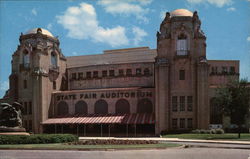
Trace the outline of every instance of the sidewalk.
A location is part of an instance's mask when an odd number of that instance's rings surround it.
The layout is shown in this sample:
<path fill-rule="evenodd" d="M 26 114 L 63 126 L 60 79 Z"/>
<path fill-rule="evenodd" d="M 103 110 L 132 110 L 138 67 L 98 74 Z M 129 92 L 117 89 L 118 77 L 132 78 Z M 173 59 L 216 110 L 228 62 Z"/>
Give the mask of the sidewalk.
<path fill-rule="evenodd" d="M 163 141 L 180 142 L 186 142 L 203 143 L 208 143 L 225 144 L 236 144 L 249 145 L 250 147 L 250 141 L 242 141 L 224 140 L 207 140 L 189 139 L 171 138 L 152 137 L 136 137 L 138 138 L 133 137 L 129 138 L 130 137 L 79 137 L 79 140 L 94 140 L 92 139 L 106 140 L 110 139 L 117 140 L 148 140 Z"/>

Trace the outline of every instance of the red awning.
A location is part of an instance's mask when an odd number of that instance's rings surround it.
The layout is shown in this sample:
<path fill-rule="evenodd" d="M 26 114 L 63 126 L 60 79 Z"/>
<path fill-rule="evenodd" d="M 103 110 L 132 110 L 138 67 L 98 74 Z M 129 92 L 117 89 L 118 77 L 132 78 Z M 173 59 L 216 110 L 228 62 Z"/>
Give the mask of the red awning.
<path fill-rule="evenodd" d="M 69 117 L 64 117 L 52 118 L 48 119 L 41 124 L 52 124 L 153 124 L 155 123 L 155 119 L 154 114 L 148 114 L 144 113 L 146 114 L 125 114 L 121 115 L 107 114 L 105 115 L 95 114 L 83 116 Z"/>

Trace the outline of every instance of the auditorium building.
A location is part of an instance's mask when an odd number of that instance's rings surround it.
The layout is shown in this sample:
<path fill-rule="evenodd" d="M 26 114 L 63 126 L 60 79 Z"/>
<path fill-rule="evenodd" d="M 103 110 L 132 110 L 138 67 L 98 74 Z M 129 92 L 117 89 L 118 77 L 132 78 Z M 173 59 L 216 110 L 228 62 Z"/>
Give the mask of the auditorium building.
<path fill-rule="evenodd" d="M 164 131 L 188 131 L 194 129 L 208 129 L 209 124 L 222 124 L 222 119 L 213 105 L 213 99 L 216 87 L 227 83 L 230 79 L 239 79 L 239 60 L 207 60 L 206 55 L 206 37 L 201 28 L 201 22 L 197 12 L 191 12 L 185 9 L 178 9 L 167 13 L 165 18 L 160 25 L 160 29 L 157 33 L 157 48 L 142 47 L 112 50 L 105 50 L 102 54 L 74 56 L 65 57 L 61 51 L 59 39 L 47 30 L 40 28 L 35 28 L 19 36 L 20 43 L 12 56 L 12 72 L 9 77 L 10 87 L 2 101 L 12 102 L 17 101 L 23 105 L 23 120 L 24 126 L 28 131 L 36 133 L 73 133 L 83 136 L 93 135 L 104 136 L 138 136 L 157 135 Z"/>

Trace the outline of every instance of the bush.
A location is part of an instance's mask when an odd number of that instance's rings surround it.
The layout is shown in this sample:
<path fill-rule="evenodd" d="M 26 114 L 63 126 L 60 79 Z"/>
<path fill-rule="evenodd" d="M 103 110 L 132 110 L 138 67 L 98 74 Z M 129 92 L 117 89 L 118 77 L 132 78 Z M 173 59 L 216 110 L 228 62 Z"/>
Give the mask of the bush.
<path fill-rule="evenodd" d="M 224 130 L 222 129 L 213 129 L 209 130 L 199 129 L 195 129 L 197 130 L 192 130 L 192 133 L 199 134 L 224 134 Z"/>
<path fill-rule="evenodd" d="M 0 135 L 0 144 L 39 144 L 52 143 L 56 143 L 73 142 L 78 141 L 78 137 L 70 134 L 37 134 L 28 136 L 20 135 Z"/>

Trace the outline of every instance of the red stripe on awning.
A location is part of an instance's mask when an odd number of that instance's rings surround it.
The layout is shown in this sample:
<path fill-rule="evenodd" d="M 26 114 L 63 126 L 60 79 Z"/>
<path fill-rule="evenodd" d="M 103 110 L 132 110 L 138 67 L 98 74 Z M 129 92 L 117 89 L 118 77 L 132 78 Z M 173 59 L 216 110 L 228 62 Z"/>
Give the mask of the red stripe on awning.
<path fill-rule="evenodd" d="M 52 118 L 48 119 L 41 124 L 51 124 L 153 124 L 155 123 L 155 119 L 154 114 L 121 114 L 123 115 L 107 114 L 103 115 L 99 114 L 94 114 L 90 115 L 81 116 L 73 117 L 64 117 Z"/>

